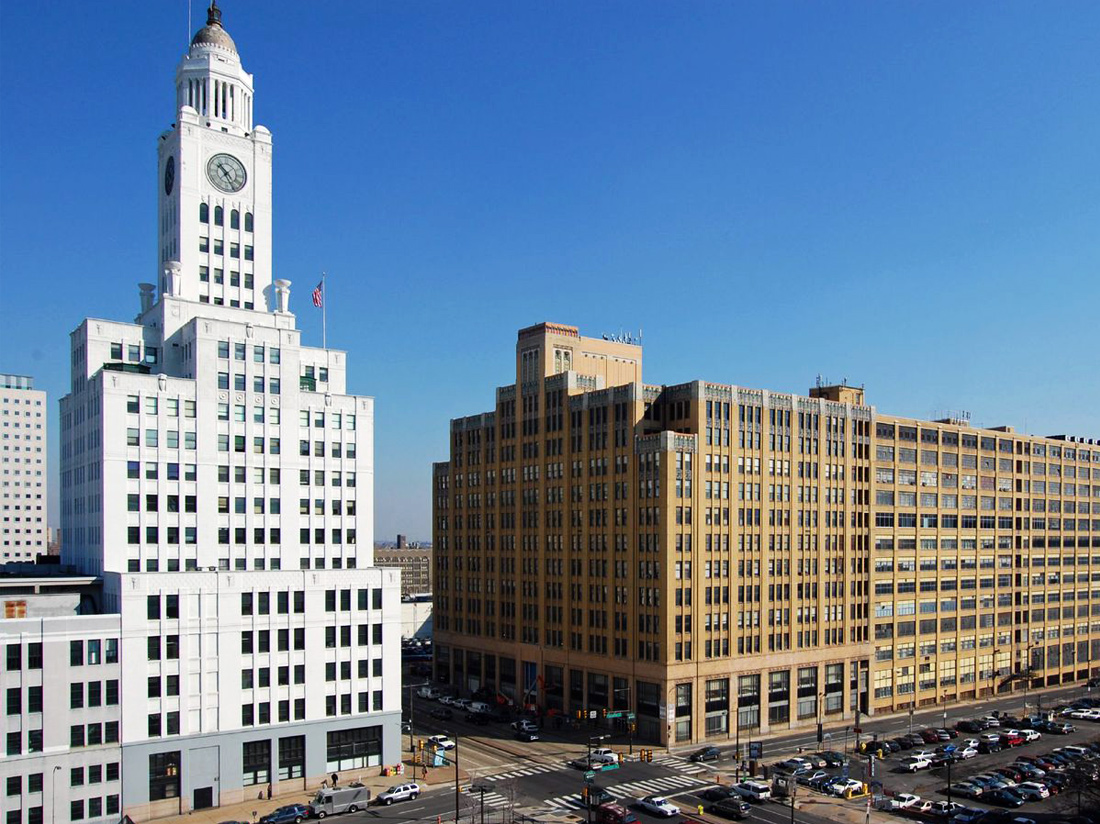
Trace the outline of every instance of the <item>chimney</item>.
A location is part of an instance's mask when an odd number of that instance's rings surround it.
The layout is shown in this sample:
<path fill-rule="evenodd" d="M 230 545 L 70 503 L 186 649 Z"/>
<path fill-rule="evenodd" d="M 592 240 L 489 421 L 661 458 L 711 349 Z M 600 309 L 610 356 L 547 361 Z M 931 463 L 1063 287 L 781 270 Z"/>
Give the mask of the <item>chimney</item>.
<path fill-rule="evenodd" d="M 162 296 L 179 296 L 181 284 L 181 271 L 182 267 L 180 262 L 176 260 L 170 260 L 165 263 L 162 284 Z"/>
<path fill-rule="evenodd" d="M 288 310 L 291 281 L 283 279 L 274 280 L 274 285 L 276 294 L 275 309 L 275 313 L 287 313 L 289 309 Z"/>
<path fill-rule="evenodd" d="M 140 301 L 140 313 L 143 315 L 149 311 L 153 306 L 154 302 L 154 297 L 155 285 L 150 283 L 139 283 Z"/>

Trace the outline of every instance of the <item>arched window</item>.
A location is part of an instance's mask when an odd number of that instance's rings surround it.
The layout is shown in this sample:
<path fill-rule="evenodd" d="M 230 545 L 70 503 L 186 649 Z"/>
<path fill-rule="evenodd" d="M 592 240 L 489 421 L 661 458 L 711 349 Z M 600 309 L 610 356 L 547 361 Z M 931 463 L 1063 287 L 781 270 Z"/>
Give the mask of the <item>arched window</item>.
<path fill-rule="evenodd" d="M 214 225 L 219 226 L 223 226 L 223 207 L 217 205 L 214 210 Z"/>
<path fill-rule="evenodd" d="M 236 208 L 231 211 L 230 225 L 232 229 L 239 229 L 240 219 L 240 213 Z"/>
<path fill-rule="evenodd" d="M 199 204 L 199 219 L 201 223 L 209 223 L 209 208 L 207 203 L 204 202 Z"/>
<path fill-rule="evenodd" d="M 245 217 L 245 223 L 244 227 L 247 232 L 253 232 L 253 214 L 250 212 L 246 212 Z"/>

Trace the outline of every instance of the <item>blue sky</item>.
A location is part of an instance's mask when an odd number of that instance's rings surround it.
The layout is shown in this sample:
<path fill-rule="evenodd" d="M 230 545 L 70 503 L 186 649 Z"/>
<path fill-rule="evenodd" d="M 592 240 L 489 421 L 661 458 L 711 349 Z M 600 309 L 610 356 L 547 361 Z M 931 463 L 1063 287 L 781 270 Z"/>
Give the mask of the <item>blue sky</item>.
<path fill-rule="evenodd" d="M 272 129 L 275 146 L 275 273 L 296 282 L 292 303 L 309 342 L 320 344 L 320 318 L 307 299 L 321 269 L 329 271 L 329 343 L 350 352 L 349 389 L 377 397 L 376 537 L 430 538 L 430 462 L 446 458 L 448 419 L 490 409 L 494 387 L 512 381 L 515 330 L 543 319 L 575 324 L 586 334 L 644 329 L 646 382 L 676 383 L 697 378 L 804 393 L 817 374 L 867 385 L 868 400 L 884 412 L 929 417 L 944 409 L 968 409 L 980 425 L 1008 424 L 1034 433 L 1100 436 L 1100 278 L 1100 5 L 1093 2 L 528 2 L 223 2 L 224 20 L 256 82 L 256 120 Z M 56 401 L 68 386 L 67 334 L 85 316 L 129 318 L 137 311 L 136 282 L 155 279 L 156 136 L 173 121 L 173 72 L 189 38 L 186 1 L 0 5 L 0 370 L 32 374 Z M 192 30 L 203 22 L 204 2 L 196 0 Z M 56 469 L 56 403 L 51 418 Z"/>

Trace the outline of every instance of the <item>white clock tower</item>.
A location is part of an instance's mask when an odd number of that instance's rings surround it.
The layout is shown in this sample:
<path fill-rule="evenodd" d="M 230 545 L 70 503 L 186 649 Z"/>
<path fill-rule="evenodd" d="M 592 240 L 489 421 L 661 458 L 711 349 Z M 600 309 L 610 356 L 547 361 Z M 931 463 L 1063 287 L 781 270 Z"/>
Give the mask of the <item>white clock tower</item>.
<path fill-rule="evenodd" d="M 222 25 L 220 9 L 211 1 L 206 24 L 195 35 L 176 72 L 176 124 L 158 138 L 159 194 L 158 268 L 162 273 L 160 292 L 192 301 L 269 312 L 277 308 L 272 286 L 271 233 L 272 205 L 272 144 L 270 132 L 263 126 L 253 126 L 253 76 L 244 70 L 234 42 Z M 178 272 L 169 262 L 179 261 Z"/>

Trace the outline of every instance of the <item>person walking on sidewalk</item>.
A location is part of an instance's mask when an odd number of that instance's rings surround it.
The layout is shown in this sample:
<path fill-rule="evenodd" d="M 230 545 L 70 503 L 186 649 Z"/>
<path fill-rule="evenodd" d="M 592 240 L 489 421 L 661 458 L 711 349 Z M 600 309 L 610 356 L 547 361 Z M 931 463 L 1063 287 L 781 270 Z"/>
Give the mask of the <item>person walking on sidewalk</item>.
<path fill-rule="evenodd" d="M 338 775 L 335 771 L 331 777 L 332 783 L 332 787 L 334 790 L 337 786 L 338 780 Z"/>

